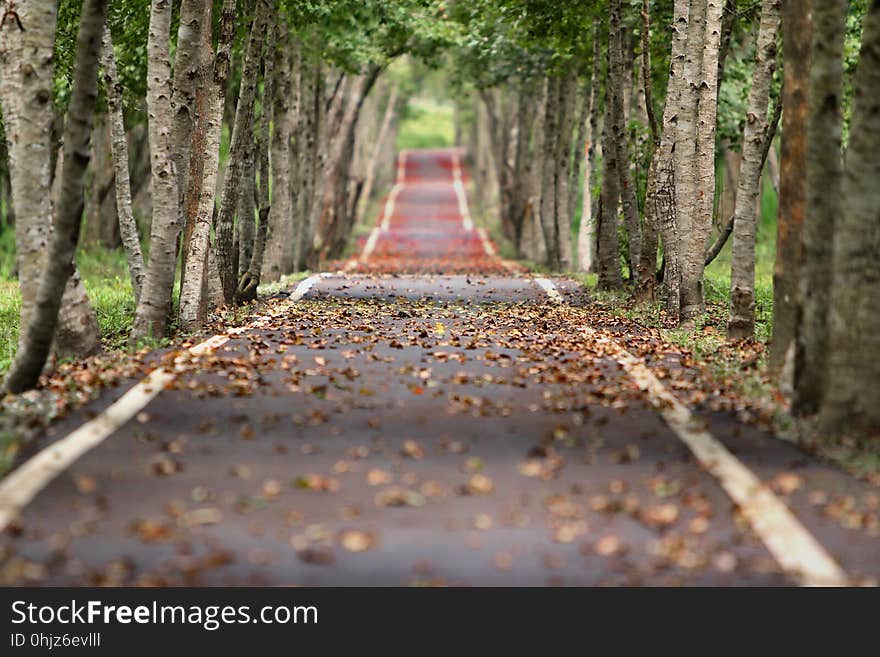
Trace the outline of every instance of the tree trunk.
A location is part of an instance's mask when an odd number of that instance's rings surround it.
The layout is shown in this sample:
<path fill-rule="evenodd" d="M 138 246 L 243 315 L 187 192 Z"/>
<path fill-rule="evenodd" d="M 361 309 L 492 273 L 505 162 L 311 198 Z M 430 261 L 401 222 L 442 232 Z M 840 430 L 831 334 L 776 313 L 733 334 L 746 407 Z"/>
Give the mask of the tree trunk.
<path fill-rule="evenodd" d="M 320 254 L 327 258 L 338 257 L 344 248 L 353 225 L 354 212 L 360 187 L 358 183 L 351 179 L 351 166 L 354 153 L 355 136 L 362 108 L 381 71 L 380 67 L 374 67 L 371 71 L 357 78 L 350 87 L 344 113 L 330 145 L 326 178 L 323 214 L 316 244 Z"/>
<path fill-rule="evenodd" d="M 327 171 L 331 165 L 329 153 L 330 134 L 336 134 L 339 124 L 343 94 L 334 94 L 328 101 L 324 100 L 326 86 L 323 74 L 323 67 L 319 64 L 316 71 L 317 79 L 317 86 L 315 90 L 315 109 L 311 125 L 314 132 L 314 139 L 312 161 L 312 176 L 311 197 L 308 201 L 308 212 L 303 223 L 303 234 L 300 245 L 302 264 L 301 269 L 318 266 L 318 259 L 316 239 L 320 221 L 324 208 L 325 191 L 327 186 Z"/>
<path fill-rule="evenodd" d="M 526 219 L 528 215 L 529 200 L 533 190 L 531 185 L 533 161 L 530 145 L 537 108 L 535 97 L 534 81 L 530 79 L 522 79 L 518 82 L 515 121 L 515 138 L 513 152 L 514 161 L 512 178 L 516 183 L 511 191 L 510 210 L 514 233 L 514 245 L 518 254 L 525 254 L 524 234 L 528 229 Z"/>
<path fill-rule="evenodd" d="M 636 301 L 653 301 L 655 297 L 656 271 L 660 229 L 657 211 L 648 213 L 647 202 L 647 190 L 656 189 L 657 166 L 659 162 L 655 155 L 660 146 L 660 131 L 655 115 L 653 93 L 651 78 L 650 29 L 649 0 L 643 0 L 642 6 L 641 63 L 641 75 L 645 116 L 651 139 L 651 156 L 646 183 L 646 201 L 644 226 L 642 238 L 642 248 L 639 261 L 638 279 L 639 283 L 635 291 Z"/>
<path fill-rule="evenodd" d="M 224 179 L 216 230 L 216 254 L 225 303 L 231 305 L 234 301 L 238 280 L 233 266 L 234 258 L 232 249 L 235 211 L 243 166 L 243 158 L 246 148 L 246 140 L 252 139 L 253 108 L 259 75 L 260 61 L 270 13 L 274 13 L 276 2 L 272 0 L 257 0 L 253 24 L 249 33 L 242 70 L 235 117 L 233 124 L 228 167 Z M 267 64 L 273 60 L 274 31 L 270 31 L 266 60 Z"/>
<path fill-rule="evenodd" d="M 271 231 L 274 242 L 291 237 L 282 231 L 282 235 L 278 235 L 277 229 L 282 227 L 290 217 L 289 163 L 290 151 L 288 142 L 291 118 L 286 104 L 290 95 L 290 63 L 285 55 L 280 62 L 275 62 L 267 59 L 266 63 L 262 110 L 257 136 L 256 156 L 259 179 L 257 198 L 259 210 L 259 223 L 252 256 L 247 270 L 240 280 L 236 292 L 236 303 L 254 301 L 261 280 L 267 236 Z M 270 126 L 272 121 L 273 103 L 277 102 L 274 107 L 281 112 L 281 119 L 275 121 L 275 139 L 270 143 Z M 270 199 L 270 149 L 272 154 L 273 182 Z M 285 37 L 287 28 L 279 25 L 279 36 Z"/>
<path fill-rule="evenodd" d="M 257 193 L 259 224 L 254 245 L 254 251 L 247 271 L 241 279 L 236 292 L 236 299 L 238 303 L 249 302 L 256 299 L 258 287 L 260 283 L 267 237 L 271 224 L 270 191 L 269 186 L 270 170 L 269 115 L 265 115 L 265 122 L 262 118 L 256 147 L 257 165 L 259 176 L 259 182 Z M 268 95 L 272 95 L 271 83 L 266 88 Z"/>
<path fill-rule="evenodd" d="M 572 219 L 572 208 L 570 191 L 572 164 L 572 147 L 574 135 L 575 114 L 578 91 L 578 77 L 574 68 L 560 82 L 559 90 L 560 96 L 560 116 L 558 126 L 555 184 L 556 192 L 554 227 L 555 237 L 559 244 L 560 267 L 564 270 L 569 270 L 574 266 L 571 229 Z M 509 188 L 514 185 L 516 181 L 509 181 Z"/>
<path fill-rule="evenodd" d="M 210 233 L 214 211 L 219 167 L 219 151 L 231 58 L 231 50 L 235 34 L 235 0 L 224 0 L 221 16 L 217 48 L 213 58 L 212 76 L 204 116 L 200 115 L 194 134 L 199 139 L 193 146 L 190 162 L 190 183 L 201 180 L 197 188 L 190 184 L 186 206 L 187 224 L 192 226 L 191 239 L 184 239 L 185 257 L 181 285 L 179 311 L 179 322 L 182 328 L 192 330 L 199 328 L 206 320 L 207 306 L 208 259 Z M 210 51 L 210 43 L 205 43 L 202 50 Z"/>
<path fill-rule="evenodd" d="M 256 160 L 255 145 L 252 139 L 248 144 L 244 156 L 242 181 L 238 200 L 239 204 L 237 212 L 238 220 L 236 226 L 237 258 L 236 258 L 239 281 L 248 270 L 253 256 L 257 226 L 256 221 Z"/>
<path fill-rule="evenodd" d="M 78 34 L 71 97 L 65 124 L 64 145 L 65 152 L 55 229 L 45 270 L 40 281 L 35 308 L 26 326 L 22 327 L 23 339 L 5 381 L 6 389 L 15 394 L 34 387 L 49 355 L 67 282 L 74 272 L 74 258 L 79 238 L 84 202 L 85 177 L 90 157 L 90 142 L 97 96 L 97 71 L 107 0 L 84 0 Z"/>
<path fill-rule="evenodd" d="M 611 65 L 611 54 L 606 77 L 606 94 L 603 135 L 604 168 L 602 179 L 598 232 L 598 285 L 600 289 L 607 290 L 620 288 L 623 284 L 620 268 L 620 260 L 618 234 L 619 177 L 617 172 L 618 164 L 616 157 L 618 151 L 614 144 L 613 117 L 613 99 Z M 613 48 L 609 46 L 609 53 Z"/>
<path fill-rule="evenodd" d="M 295 165 L 290 141 L 296 125 L 297 107 L 293 91 L 292 77 L 294 69 L 290 54 L 289 29 L 283 21 L 278 27 L 278 46 L 275 50 L 274 79 L 270 87 L 274 87 L 272 116 L 274 129 L 271 145 L 271 158 L 273 182 L 268 230 L 271 234 L 271 241 L 267 246 L 268 250 L 258 273 L 267 272 L 267 280 L 274 280 L 294 270 L 294 207 L 296 190 L 292 190 L 292 171 Z M 268 139 L 268 124 L 265 129 Z M 265 130 L 261 123 L 260 132 Z"/>
<path fill-rule="evenodd" d="M 380 158 L 391 130 L 392 124 L 396 121 L 400 110 L 399 103 L 399 84 L 394 80 L 391 87 L 386 104 L 383 116 L 369 160 L 366 171 L 366 177 L 360 201 L 360 207 L 358 213 L 359 220 L 363 220 L 373 194 L 376 177 L 380 162 Z"/>
<path fill-rule="evenodd" d="M 811 38 L 812 32 L 812 0 L 806 0 L 801 4 L 782 2 L 782 35 L 784 67 L 783 101 L 785 108 L 785 125 L 781 135 L 781 161 L 779 207 L 777 223 L 776 256 L 773 277 L 773 333 L 770 349 L 770 366 L 777 372 L 781 371 L 788 355 L 793 352 L 799 307 L 798 287 L 803 259 L 802 233 L 806 200 L 806 157 Z"/>
<path fill-rule="evenodd" d="M 840 215 L 842 198 L 842 164 L 841 155 L 843 80 L 843 54 L 848 3 L 844 0 L 825 0 L 815 3 L 813 14 L 814 27 L 812 45 L 807 134 L 807 195 L 803 231 L 804 255 L 800 294 L 803 303 L 795 365 L 793 411 L 799 415 L 813 414 L 819 410 L 826 389 L 828 344 L 827 319 L 832 271 L 832 249 L 836 218 Z"/>
<path fill-rule="evenodd" d="M 676 191 L 679 213 L 679 233 L 681 237 L 681 296 L 680 323 L 684 326 L 692 326 L 704 311 L 703 272 L 713 214 L 715 183 L 715 139 L 718 73 L 718 61 L 722 15 L 722 0 L 694 0 L 689 21 L 688 58 L 685 64 L 685 81 L 688 85 L 686 120 L 679 118 L 680 138 L 676 146 L 676 154 L 682 151 L 680 159 L 684 185 L 679 187 L 679 167 L 676 166 Z"/>
<path fill-rule="evenodd" d="M 210 20 L 206 23 L 204 19 L 204 0 L 181 0 L 179 21 L 173 70 L 174 74 L 171 100 L 173 113 L 172 136 L 172 147 L 173 159 L 178 181 L 179 204 L 183 207 L 191 149 L 191 135 L 196 119 L 196 86 L 200 79 L 200 48 L 202 29 L 211 31 Z"/>
<path fill-rule="evenodd" d="M 301 166 L 302 192 L 299 197 L 298 224 L 297 228 L 295 258 L 297 271 L 303 271 L 311 257 L 313 246 L 313 228 L 316 224 L 321 203 L 318 199 L 323 198 L 325 131 L 322 127 L 325 119 L 324 86 L 324 77 L 321 63 L 319 61 L 311 65 L 308 77 L 307 94 L 308 106 L 304 105 L 303 119 L 298 134 L 298 140 L 302 140 L 301 155 L 303 166 Z"/>
<path fill-rule="evenodd" d="M 118 247 L 120 238 L 115 195 L 115 174 L 111 150 L 112 139 L 109 121 L 99 116 L 95 121 L 91 142 L 92 153 L 90 163 L 91 180 L 87 182 L 87 196 L 84 225 L 85 234 L 80 237 L 82 242 L 100 245 L 107 249 L 114 249 Z"/>
<path fill-rule="evenodd" d="M 594 143 L 595 134 L 593 130 L 594 105 L 597 94 L 596 90 L 599 85 L 599 64 L 598 29 L 594 35 L 593 63 L 589 90 L 585 90 L 584 96 L 583 129 L 585 133 L 585 138 L 581 147 L 584 152 L 583 164 L 581 217 L 578 228 L 577 243 L 577 271 L 588 272 L 593 270 L 595 229 L 592 213 L 592 169 L 594 165 Z"/>
<path fill-rule="evenodd" d="M 597 235 L 596 224 L 598 217 L 594 210 L 596 202 L 592 194 L 592 182 L 597 176 L 597 151 L 599 134 L 598 130 L 601 81 L 601 59 L 600 55 L 601 41 L 601 33 L 598 23 L 594 29 L 593 62 L 591 73 L 591 85 L 587 158 L 583 183 L 583 200 L 578 239 L 578 251 L 579 269 L 583 271 L 594 271 L 596 267 L 596 239 Z"/>
<path fill-rule="evenodd" d="M 169 40 L 171 20 L 171 0 L 152 0 L 148 44 L 148 74 L 147 97 L 151 162 L 153 216 L 151 226 L 150 257 L 141 297 L 138 303 L 131 336 L 133 342 L 149 337 L 160 338 L 164 336 L 170 311 L 176 264 L 176 243 L 180 225 L 178 207 L 177 178 L 174 171 L 171 131 L 173 122 L 173 109 L 171 103 L 171 71 L 169 51 Z"/>
<path fill-rule="evenodd" d="M 609 77 L 608 97 L 611 107 L 611 128 L 612 140 L 610 144 L 615 150 L 616 173 L 618 177 L 619 193 L 628 240 L 628 254 L 631 281 L 637 284 L 638 269 L 641 252 L 641 230 L 634 185 L 630 173 L 626 128 L 626 102 L 624 91 L 631 86 L 631 75 L 627 76 L 627 70 L 624 64 L 624 50 L 629 51 L 622 31 L 621 0 L 611 0 L 609 30 Z"/>
<path fill-rule="evenodd" d="M 123 88 L 118 77 L 112 39 L 109 28 L 105 26 L 103 34 L 102 64 L 104 85 L 108 106 L 111 135 L 111 144 L 115 176 L 116 204 L 120 233 L 127 260 L 132 287 L 136 302 L 140 297 L 145 271 L 138 231 L 132 209 L 131 187 L 130 183 L 128 146 L 125 132 L 122 99 Z"/>
<path fill-rule="evenodd" d="M 828 318 L 827 387 L 822 407 L 822 425 L 826 433 L 841 434 L 850 428 L 865 436 L 873 434 L 873 445 L 877 446 L 880 426 L 880 345 L 880 266 L 877 261 L 880 244 L 880 99 L 880 3 L 870 4 L 864 21 L 860 56 L 854 82 L 855 90 L 843 182 L 842 211 L 836 218 L 834 226 L 833 257 L 834 267 L 829 300 Z"/>
<path fill-rule="evenodd" d="M 559 92 L 560 82 L 557 76 L 548 74 L 546 82 L 546 95 L 544 107 L 544 117 L 542 146 L 541 195 L 539 212 L 541 228 L 546 248 L 546 262 L 553 270 L 559 270 L 561 265 L 560 243 L 555 229 L 556 203 L 556 169 L 559 111 Z"/>
<path fill-rule="evenodd" d="M 673 317 L 678 317 L 680 305 L 681 259 L 677 213 L 676 174 L 677 160 L 675 156 L 680 120 L 679 113 L 685 99 L 683 95 L 685 90 L 684 66 L 687 53 L 688 24 L 690 0 L 675 0 L 671 30 L 671 49 L 667 91 L 659 143 L 653 154 L 649 168 L 646 191 L 645 212 L 647 225 L 656 226 L 661 238 L 664 258 L 662 295 L 666 312 Z"/>
<path fill-rule="evenodd" d="M 771 82 L 776 63 L 781 0 L 763 0 L 756 45 L 756 55 L 751 87 L 747 102 L 747 111 L 742 142 L 742 161 L 740 167 L 735 206 L 731 268 L 730 313 L 728 324 L 728 338 L 733 339 L 753 338 L 755 323 L 755 240 L 758 216 L 758 197 L 764 162 L 765 144 L 769 137 L 768 112 Z"/>
<path fill-rule="evenodd" d="M 54 215 L 52 187 L 52 126 L 54 121 L 52 56 L 57 14 L 56 3 L 49 1 L 33 1 L 18 6 L 18 21 L 7 19 L 0 24 L 0 91 L 8 150 L 11 190 L 17 218 L 15 225 L 17 266 L 21 296 L 19 349 L 26 348 L 26 330 L 35 311 L 40 282 L 47 263 L 47 250 L 52 238 Z M 54 347 L 55 354 L 61 357 L 86 355 L 98 346 L 98 322 L 74 264 L 74 272 L 67 282 Z"/>

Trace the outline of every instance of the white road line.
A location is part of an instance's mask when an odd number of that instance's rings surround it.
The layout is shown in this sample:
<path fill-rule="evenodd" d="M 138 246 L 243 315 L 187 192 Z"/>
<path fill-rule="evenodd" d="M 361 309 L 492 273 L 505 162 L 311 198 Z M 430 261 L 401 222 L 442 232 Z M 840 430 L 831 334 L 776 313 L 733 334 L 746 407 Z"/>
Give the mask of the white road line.
<path fill-rule="evenodd" d="M 462 173 L 458 151 L 454 150 L 452 155 L 453 173 L 453 185 L 458 199 L 459 209 L 465 231 L 470 231 L 474 229 L 474 224 L 469 209 L 465 190 L 462 179 Z"/>
<path fill-rule="evenodd" d="M 363 251 L 359 259 L 360 263 L 366 263 L 366 262 L 374 250 L 382 229 L 378 225 L 372 229 L 372 230 L 367 240 Z M 357 265 L 358 260 L 350 262 L 352 268 Z"/>
<path fill-rule="evenodd" d="M 498 254 L 488 235 L 486 230 L 480 227 L 477 232 L 480 238 L 484 249 L 486 253 L 489 257 L 494 257 Z"/>
<path fill-rule="evenodd" d="M 42 490 L 57 476 L 83 455 L 101 443 L 136 415 L 176 378 L 179 373 L 160 368 L 152 372 L 99 415 L 59 440 L 46 447 L 0 481 L 0 533 L 4 530 L 33 499 Z M 293 303 L 303 298 L 318 281 L 332 275 L 324 273 L 314 275 L 302 281 L 284 304 L 280 304 L 270 315 L 262 317 L 249 325 L 232 329 L 225 335 L 216 335 L 186 350 L 192 355 L 202 355 L 221 347 L 233 336 L 264 325 L 272 318 L 278 316 Z"/>
<path fill-rule="evenodd" d="M 397 196 L 404 190 L 404 183 L 397 182 L 392 188 L 383 210 L 383 214 L 380 223 L 382 231 L 388 231 L 390 227 L 390 220 L 394 212 Z"/>
<path fill-rule="evenodd" d="M 552 281 L 546 278 L 535 278 L 534 281 L 543 289 L 551 300 L 557 303 L 562 303 L 564 300 L 556 288 Z"/>
<path fill-rule="evenodd" d="M 406 162 L 408 154 L 408 150 L 402 150 L 399 154 L 398 158 L 397 167 L 397 177 L 396 182 L 400 184 L 405 184 Z"/>
<path fill-rule="evenodd" d="M 847 586 L 848 576 L 818 541 L 800 522 L 784 503 L 720 442 L 703 428 L 687 407 L 662 385 L 646 365 L 610 338 L 598 337 L 601 342 L 647 395 L 670 428 L 686 444 L 702 466 L 718 481 L 783 570 L 804 586 Z M 534 281 L 545 290 L 552 301 L 559 303 L 564 301 L 551 280 L 537 277 Z M 592 328 L 582 327 L 582 332 L 594 336 L 598 335 Z"/>

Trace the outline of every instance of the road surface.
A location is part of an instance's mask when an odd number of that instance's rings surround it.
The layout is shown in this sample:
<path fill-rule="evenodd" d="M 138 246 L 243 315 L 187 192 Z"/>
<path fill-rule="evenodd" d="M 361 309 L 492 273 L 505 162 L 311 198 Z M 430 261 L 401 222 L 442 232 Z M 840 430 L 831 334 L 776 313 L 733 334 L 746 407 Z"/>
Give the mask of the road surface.
<path fill-rule="evenodd" d="M 660 357 L 640 348 L 651 336 L 595 313 L 576 282 L 531 276 L 500 258 L 486 233 L 474 227 L 467 205 L 464 176 L 457 151 L 412 151 L 402 154 L 398 177 L 358 255 L 338 273 L 311 277 L 251 326 L 213 339 L 195 355 L 182 351 L 164 356 L 168 373 L 118 387 L 54 426 L 25 462 L 0 487 L 0 585 L 713 585 L 717 586 L 876 583 L 880 570 L 880 491 L 713 406 L 711 397 L 695 404 L 687 389 L 698 373 L 668 348 Z"/>

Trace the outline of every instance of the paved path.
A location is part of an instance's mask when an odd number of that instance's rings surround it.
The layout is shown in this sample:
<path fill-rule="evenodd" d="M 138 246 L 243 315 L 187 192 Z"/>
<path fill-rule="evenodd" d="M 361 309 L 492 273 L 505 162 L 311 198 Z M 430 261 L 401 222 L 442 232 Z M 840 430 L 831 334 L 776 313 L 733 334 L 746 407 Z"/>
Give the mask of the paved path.
<path fill-rule="evenodd" d="M 772 585 L 876 581 L 880 571 L 880 492 L 724 413 L 657 400 L 657 394 L 687 393 L 688 364 L 647 358 L 648 368 L 627 358 L 642 338 L 630 327 L 593 322 L 588 299 L 574 282 L 521 276 L 495 256 L 493 244 L 471 224 L 455 151 L 405 153 L 395 187 L 359 257 L 347 264 L 348 273 L 313 277 L 265 320 L 214 341 L 198 355 L 181 353 L 161 392 L 142 385 L 136 402 L 112 405 L 132 388 L 120 387 L 56 425 L 41 445 L 47 464 L 69 445 L 71 430 L 90 435 L 127 404 L 120 426 L 51 479 L 35 466 L 18 468 L 0 499 L 0 520 L 16 495 L 29 499 L 0 538 L 0 584 L 599 585 Z M 644 381 L 653 372 L 663 377 L 659 390 Z"/>

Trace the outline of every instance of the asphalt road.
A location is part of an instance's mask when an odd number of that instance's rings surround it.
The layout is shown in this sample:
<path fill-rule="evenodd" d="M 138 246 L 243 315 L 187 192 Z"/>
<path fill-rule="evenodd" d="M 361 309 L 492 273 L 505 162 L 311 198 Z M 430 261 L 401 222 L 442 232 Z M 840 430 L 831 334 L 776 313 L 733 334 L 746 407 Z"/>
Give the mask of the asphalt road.
<path fill-rule="evenodd" d="M 303 298 L 287 304 L 272 320 L 234 335 L 216 351 L 188 359 L 173 384 L 45 486 L 0 537 L 0 584 L 11 585 L 492 585 L 785 585 L 799 583 L 780 564 L 713 475 L 700 463 L 622 366 L 572 334 L 572 318 L 589 312 L 590 301 L 574 281 L 554 280 L 563 303 L 553 303 L 537 281 L 500 261 L 487 237 L 468 224 L 460 168 L 451 150 L 406 153 L 395 195 L 346 272 L 315 279 Z M 853 582 L 872 583 L 880 576 L 880 490 L 811 457 L 731 413 L 693 408 L 705 428 L 778 496 Z M 122 387 L 62 420 L 39 445 L 44 449 L 101 413 L 126 390 Z M 630 330 L 617 326 L 608 328 L 624 342 Z"/>

